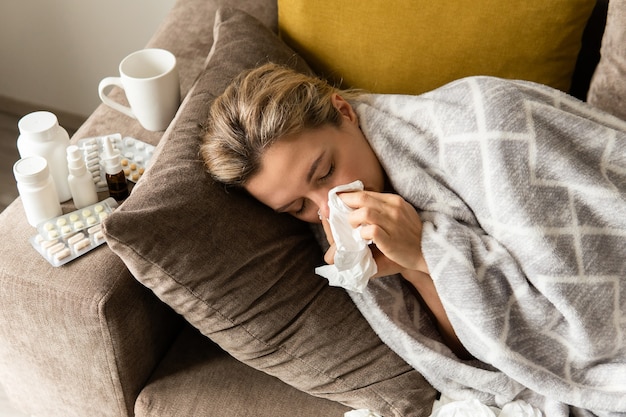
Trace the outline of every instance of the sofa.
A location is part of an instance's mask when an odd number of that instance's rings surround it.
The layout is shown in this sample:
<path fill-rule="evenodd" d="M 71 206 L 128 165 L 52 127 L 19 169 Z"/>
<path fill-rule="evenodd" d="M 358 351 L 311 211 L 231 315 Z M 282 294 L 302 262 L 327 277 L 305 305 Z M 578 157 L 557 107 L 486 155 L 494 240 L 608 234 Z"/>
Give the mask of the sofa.
<path fill-rule="evenodd" d="M 214 183 L 204 171 L 198 150 L 210 103 L 239 71 L 272 60 L 371 91 L 419 93 L 447 81 L 441 77 L 413 88 L 414 73 L 403 74 L 395 63 L 390 83 L 381 81 L 390 67 L 365 68 L 359 58 L 373 63 L 369 47 L 372 37 L 385 41 L 373 51 L 400 52 L 400 62 L 429 64 L 422 71 L 443 76 L 430 59 L 424 44 L 407 54 L 405 42 L 415 42 L 414 30 L 402 25 L 379 28 L 362 23 L 376 14 L 367 7 L 323 9 L 324 2 L 257 0 L 178 0 L 147 45 L 171 50 L 178 59 L 182 101 L 176 116 L 165 132 L 148 132 L 135 121 L 101 104 L 71 138 L 72 142 L 117 132 L 157 146 L 151 166 L 133 188 L 131 195 L 103 224 L 108 243 L 56 269 L 35 252 L 28 241 L 36 231 L 28 224 L 19 197 L 0 216 L 0 306 L 0 384 L 14 407 L 31 416 L 339 416 L 353 409 L 368 409 L 385 416 L 429 416 L 438 392 L 379 339 L 342 289 L 331 287 L 312 270 L 324 260 L 311 229 L 291 218 L 277 215 L 243 193 Z M 566 32 L 571 45 L 530 44 L 530 52 L 497 69 L 495 75 L 532 78 L 549 83 L 622 118 L 626 118 L 624 80 L 626 65 L 624 22 L 626 7 L 623 0 L 581 1 L 566 31 L 549 24 L 555 35 Z M 549 79 L 533 72 L 545 57 L 535 52 L 543 48 L 545 53 L 567 50 L 559 75 Z M 334 16 L 353 19 L 353 31 L 330 37 Z M 451 70 L 447 76 L 457 78 L 456 68 L 483 73 L 465 58 L 441 64 Z M 476 62 L 505 62 L 500 54 L 487 58 L 475 49 Z M 398 31 L 410 34 L 392 45 L 384 36 L 398 37 Z M 521 58 L 533 71 L 516 73 Z M 458 39 L 441 39 L 442 46 L 460 43 Z M 63 204 L 64 213 L 75 210 L 71 201 Z M 110 94 L 123 101 L 123 93 L 116 89 Z M 443 11 L 430 11 L 441 19 Z M 368 84 L 367 73 L 376 74 Z M 512 23 L 504 20 L 503 31 Z"/>

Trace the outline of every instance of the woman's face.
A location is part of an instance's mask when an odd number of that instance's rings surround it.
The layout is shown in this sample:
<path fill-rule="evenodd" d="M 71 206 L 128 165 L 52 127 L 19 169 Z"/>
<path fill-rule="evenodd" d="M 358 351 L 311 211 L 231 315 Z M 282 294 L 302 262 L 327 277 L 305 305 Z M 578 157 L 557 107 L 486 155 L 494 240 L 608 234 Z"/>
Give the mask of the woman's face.
<path fill-rule="evenodd" d="M 245 187 L 248 192 L 260 201 L 276 211 L 289 213 L 302 220 L 310 222 L 319 222 L 318 209 L 322 216 L 328 218 L 328 193 L 331 188 L 358 180 L 362 181 L 366 190 L 382 192 L 384 185 L 384 174 L 379 162 L 359 128 L 357 117 L 349 103 L 336 94 L 332 99 L 334 105 L 342 113 L 342 123 L 340 127 L 326 126 L 279 139 L 262 156 L 260 171 L 247 182 Z"/>

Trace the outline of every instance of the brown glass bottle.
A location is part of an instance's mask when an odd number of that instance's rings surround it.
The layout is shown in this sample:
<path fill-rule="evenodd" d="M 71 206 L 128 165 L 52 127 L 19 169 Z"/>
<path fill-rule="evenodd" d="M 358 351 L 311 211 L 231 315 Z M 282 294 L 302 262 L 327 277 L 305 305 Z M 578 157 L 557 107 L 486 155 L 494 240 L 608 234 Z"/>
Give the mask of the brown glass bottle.
<path fill-rule="evenodd" d="M 104 167 L 106 180 L 110 196 L 119 201 L 126 199 L 129 195 L 127 180 L 121 165 L 121 160 L 119 151 L 115 149 L 109 137 L 104 137 L 103 152 L 101 156 L 101 160 Z"/>
<path fill-rule="evenodd" d="M 126 177 L 123 170 L 115 174 L 106 174 L 106 180 L 110 196 L 119 202 L 125 199 L 129 196 L 129 191 Z"/>

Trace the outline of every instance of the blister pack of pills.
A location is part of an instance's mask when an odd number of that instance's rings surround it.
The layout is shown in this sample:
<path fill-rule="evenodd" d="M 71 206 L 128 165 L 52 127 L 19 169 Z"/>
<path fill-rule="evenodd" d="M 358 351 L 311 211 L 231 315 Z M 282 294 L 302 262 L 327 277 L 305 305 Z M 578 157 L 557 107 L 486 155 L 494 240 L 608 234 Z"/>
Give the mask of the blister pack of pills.
<path fill-rule="evenodd" d="M 105 242 L 104 235 L 101 228 L 101 222 L 119 205 L 112 197 L 90 206 L 42 222 L 37 226 L 38 234 L 30 238 L 31 245 L 52 265 L 56 267 L 63 265 L 99 246 Z"/>
<path fill-rule="evenodd" d="M 108 137 L 115 149 L 119 150 L 121 157 L 121 163 L 127 180 L 136 183 L 142 176 L 149 164 L 155 148 L 154 146 L 135 138 L 129 137 L 123 137 L 120 133 L 82 139 L 78 141 L 77 145 L 82 151 L 86 167 L 91 173 L 98 191 L 107 191 L 107 187 L 104 168 L 100 162 L 101 156 L 104 151 L 104 140 Z"/>

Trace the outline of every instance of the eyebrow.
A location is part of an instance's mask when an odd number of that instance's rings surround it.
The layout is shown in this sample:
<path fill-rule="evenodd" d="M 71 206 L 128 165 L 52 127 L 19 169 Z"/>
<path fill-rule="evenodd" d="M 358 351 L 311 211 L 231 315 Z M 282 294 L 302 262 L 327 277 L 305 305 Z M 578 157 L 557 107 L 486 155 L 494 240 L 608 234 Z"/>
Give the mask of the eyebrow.
<path fill-rule="evenodd" d="M 307 183 L 310 183 L 322 160 L 325 154 L 325 150 L 312 164 L 307 175 Z"/>
<path fill-rule="evenodd" d="M 326 153 L 324 150 L 313 162 L 310 167 L 308 172 L 306 178 L 307 183 L 310 183 L 314 175 L 318 168 Z M 291 202 L 282 206 L 275 210 L 276 212 L 281 213 L 286 211 L 286 209 L 295 203 L 295 200 Z"/>

